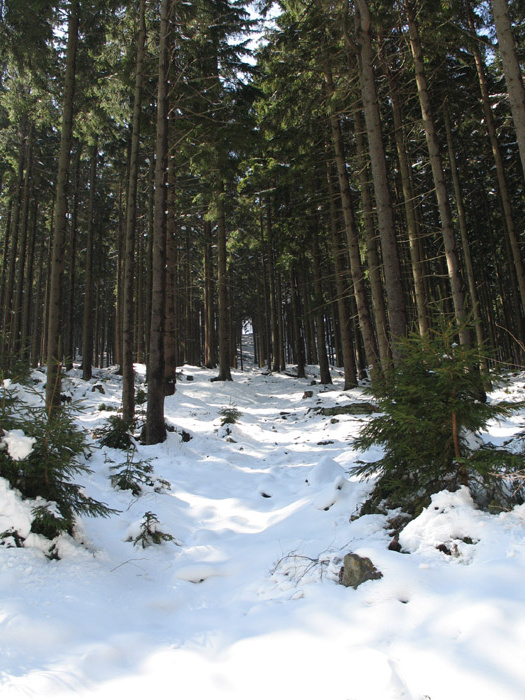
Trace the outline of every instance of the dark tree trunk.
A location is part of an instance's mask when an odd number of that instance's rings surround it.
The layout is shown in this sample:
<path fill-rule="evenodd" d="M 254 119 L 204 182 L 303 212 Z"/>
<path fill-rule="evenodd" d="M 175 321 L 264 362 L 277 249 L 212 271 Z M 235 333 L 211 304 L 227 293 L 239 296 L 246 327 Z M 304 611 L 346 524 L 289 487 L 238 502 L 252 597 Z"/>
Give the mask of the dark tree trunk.
<path fill-rule="evenodd" d="M 71 0 L 68 24 L 68 38 L 66 56 L 65 88 L 63 101 L 62 122 L 56 191 L 55 220 L 52 243 L 50 270 L 49 300 L 47 318 L 47 353 L 46 411 L 49 416 L 60 406 L 61 396 L 60 367 L 62 351 L 62 282 L 64 266 L 64 251 L 67 234 L 67 188 L 69 176 L 70 156 L 73 121 L 73 109 L 79 24 L 78 7 L 76 0 Z"/>
<path fill-rule="evenodd" d="M 395 142 L 399 166 L 406 226 L 408 236 L 417 315 L 417 320 L 420 334 L 423 336 L 427 334 L 429 329 L 428 314 L 428 301 L 426 292 L 424 270 L 422 259 L 418 225 L 414 205 L 414 199 L 409 160 L 407 152 L 403 117 L 397 82 L 385 58 L 382 57 L 383 70 L 388 82 L 389 94 L 391 100 Z"/>
<path fill-rule="evenodd" d="M 356 0 L 356 32 L 359 49 L 359 72 L 367 132 L 379 231 L 380 236 L 390 332 L 394 340 L 403 337 L 407 331 L 406 307 L 404 298 L 390 190 L 388 184 L 388 178 L 381 126 L 380 115 L 373 66 L 373 55 L 371 39 L 371 23 L 369 10 L 366 0 Z M 395 362 L 396 348 L 395 343 L 392 350 Z"/>
<path fill-rule="evenodd" d="M 98 143 L 96 139 L 91 147 L 90 160 L 90 185 L 87 218 L 87 234 L 85 268 L 84 289 L 83 327 L 82 340 L 82 361 L 83 379 L 88 380 L 92 378 L 93 355 L 94 349 L 94 311 L 95 307 L 94 300 L 94 263 L 95 207 L 98 149 Z"/>
<path fill-rule="evenodd" d="M 203 224 L 204 230 L 204 316 L 204 366 L 210 369 L 216 367 L 215 317 L 214 306 L 214 283 L 212 249 L 212 231 L 211 222 L 204 220 Z"/>
<path fill-rule="evenodd" d="M 74 315 L 76 300 L 75 296 L 76 276 L 76 256 L 79 200 L 80 190 L 80 179 L 82 146 L 79 141 L 76 149 L 74 190 L 70 229 L 70 239 L 67 280 L 67 310 L 66 337 L 64 343 L 64 352 L 66 365 L 66 369 L 72 369 L 75 356 L 75 345 L 74 338 L 75 330 Z"/>
<path fill-rule="evenodd" d="M 507 0 L 492 0 L 493 14 L 501 57 L 511 106 L 511 110 L 519 148 L 523 172 L 525 177 L 525 89 L 509 17 L 509 8 Z"/>
<path fill-rule="evenodd" d="M 29 223 L 30 201 L 32 196 L 33 164 L 33 140 L 34 126 L 30 123 L 26 149 L 26 164 L 22 203 L 22 213 L 20 225 L 16 270 L 16 280 L 13 303 L 12 348 L 17 357 L 27 350 L 22 344 L 22 306 L 26 283 L 25 271 L 29 230 Z"/>
<path fill-rule="evenodd" d="M 300 306 L 297 279 L 297 275 L 294 269 L 290 273 L 290 284 L 291 294 L 292 314 L 294 353 L 295 362 L 297 366 L 297 378 L 306 378 L 305 367 L 305 360 L 304 341 L 301 333 L 300 312 Z"/>
<path fill-rule="evenodd" d="M 345 280 L 344 252 L 341 243 L 338 226 L 337 215 L 335 176 L 332 169 L 328 163 L 327 168 L 327 176 L 330 201 L 330 223 L 332 250 L 335 272 L 336 291 L 343 362 L 344 374 L 344 389 L 347 390 L 357 386 L 357 373 L 354 355 L 353 344 L 350 322 L 350 314 L 348 301 L 349 293 Z"/>
<path fill-rule="evenodd" d="M 178 362 L 177 353 L 177 301 L 176 296 L 177 263 L 176 230 L 177 224 L 175 216 L 175 189 L 176 181 L 173 160 L 168 172 L 167 214 L 166 241 L 166 299 L 165 322 L 165 346 L 164 350 L 165 356 L 165 396 L 174 395 L 176 388 L 176 367 Z"/>
<path fill-rule="evenodd" d="M 153 240 L 151 318 L 148 366 L 148 398 L 146 422 L 144 432 L 144 443 L 155 444 L 162 442 L 166 439 L 166 428 L 164 418 L 164 402 L 165 394 L 164 371 L 165 296 L 166 292 L 166 216 L 167 194 L 168 120 L 168 98 L 169 44 L 171 0 L 162 0 L 159 51 L 157 107 L 156 159 L 155 174 L 155 206 Z"/>
<path fill-rule="evenodd" d="M 387 318 L 385 310 L 385 296 L 383 290 L 383 284 L 381 258 L 378 248 L 378 244 L 374 222 L 372 197 L 370 189 L 371 178 L 366 150 L 363 117 L 360 107 L 358 104 L 353 111 L 357 154 L 358 177 L 361 193 L 361 199 L 363 214 L 363 229 L 366 246 L 366 257 L 368 265 L 368 274 L 370 286 L 374 325 L 376 333 L 379 355 L 382 367 L 388 367 L 392 360 Z"/>
<path fill-rule="evenodd" d="M 12 342 L 11 331 L 13 323 L 14 308 L 13 301 L 15 287 L 17 255 L 18 257 L 20 218 L 22 208 L 27 150 L 27 119 L 23 117 L 20 132 L 21 140 L 19 148 L 17 175 L 15 189 L 11 201 L 13 203 L 9 229 L 9 236 L 6 242 L 6 252 L 8 249 L 9 255 L 4 254 L 4 272 L 6 281 L 5 290 L 5 295 L 3 299 L 2 351 L 4 355 L 4 362 L 9 363 L 12 350 Z"/>
<path fill-rule="evenodd" d="M 227 267 L 227 237 L 223 196 L 224 198 L 224 186 L 221 180 L 216 196 L 217 198 L 217 216 L 218 232 L 217 236 L 218 282 L 218 324 L 219 346 L 219 374 L 217 378 L 218 381 L 232 381 L 230 366 L 230 341 L 229 318 Z"/>
<path fill-rule="evenodd" d="M 347 239 L 351 271 L 358 316 L 367 358 L 372 375 L 376 377 L 381 370 L 378 360 L 377 346 L 368 306 L 363 269 L 360 256 L 358 236 L 347 172 L 340 125 L 338 116 L 331 109 L 329 115 L 334 152 Z M 333 93 L 333 83 L 331 73 L 325 71 L 325 79 L 329 98 Z"/>
<path fill-rule="evenodd" d="M 127 189 L 126 224 L 124 242 L 124 278 L 122 328 L 122 364 L 123 386 L 122 400 L 123 408 L 123 419 L 127 422 L 133 421 L 135 410 L 135 396 L 133 363 L 134 357 L 134 290 L 135 268 L 135 243 L 136 233 L 140 135 L 141 101 L 145 39 L 145 0 L 139 0 L 139 28 L 137 38 L 137 48 L 135 70 L 135 81 L 129 171 L 129 177 Z"/>
<path fill-rule="evenodd" d="M 446 131 L 449 160 L 455 196 L 456 205 L 462 245 L 463 256 L 470 298 L 477 344 L 481 349 L 484 339 L 474 269 L 470 248 L 465 209 L 461 189 L 458 169 L 452 134 L 452 129 L 449 111 L 445 103 L 443 110 Z"/>
<path fill-rule="evenodd" d="M 408 26 L 408 32 L 414 64 L 416 81 L 423 120 L 429 156 L 441 222 L 441 228 L 447 268 L 451 291 L 455 317 L 458 325 L 460 341 L 462 345 L 469 345 L 471 341 L 469 330 L 466 325 L 467 317 L 463 287 L 457 255 L 452 216 L 437 134 L 430 101 L 425 71 L 423 54 L 420 41 L 419 32 L 413 8 L 413 0 L 404 0 Z"/>
<path fill-rule="evenodd" d="M 490 142 L 495 165 L 496 175 L 505 229 L 512 254 L 512 258 L 521 301 L 522 310 L 525 311 L 525 276 L 519 239 L 516 230 L 503 158 L 498 139 L 497 132 L 492 110 L 488 85 L 483 60 L 477 42 L 473 13 L 470 5 L 467 1 L 467 9 L 469 28 L 475 38 L 472 49 L 476 66 L 482 101 L 484 119 Z"/>

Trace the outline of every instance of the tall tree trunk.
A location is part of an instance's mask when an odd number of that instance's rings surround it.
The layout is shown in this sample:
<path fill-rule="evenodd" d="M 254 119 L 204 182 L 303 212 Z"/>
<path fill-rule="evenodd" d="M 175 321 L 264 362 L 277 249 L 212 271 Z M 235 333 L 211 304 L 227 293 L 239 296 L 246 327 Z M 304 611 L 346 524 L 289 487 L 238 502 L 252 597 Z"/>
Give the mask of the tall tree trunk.
<path fill-rule="evenodd" d="M 66 58 L 65 86 L 62 111 L 62 121 L 56 192 L 55 219 L 51 253 L 49 299 L 47 319 L 47 344 L 46 353 L 47 371 L 46 394 L 46 410 L 49 417 L 60 405 L 60 368 L 62 349 L 62 282 L 64 266 L 64 251 L 68 228 L 67 219 L 67 188 L 69 176 L 70 157 L 73 121 L 73 112 L 79 20 L 77 0 L 72 0 L 70 4 Z"/>
<path fill-rule="evenodd" d="M 134 358 L 134 333 L 135 329 L 134 316 L 135 244 L 136 234 L 140 136 L 140 130 L 142 99 L 143 64 L 144 60 L 146 31 L 145 24 L 145 0 L 139 0 L 139 20 L 135 69 L 135 79 L 129 171 L 129 176 L 127 189 L 126 224 L 124 240 L 124 269 L 122 331 L 122 372 L 123 378 L 122 409 L 123 419 L 127 422 L 132 422 L 135 412 L 135 395 L 133 362 Z"/>
<path fill-rule="evenodd" d="M 460 230 L 464 261 L 472 309 L 477 344 L 481 348 L 483 344 L 483 332 L 473 263 L 470 248 L 466 217 L 462 194 L 452 133 L 452 127 L 448 107 L 445 103 L 443 110 L 446 131 L 449 160 L 451 171 L 455 195 L 457 213 Z"/>
<path fill-rule="evenodd" d="M 0 320 L 2 324 L 2 328 L 0 328 L 0 336 L 3 335 L 4 313 L 6 309 L 5 300 L 8 261 L 10 254 L 10 243 L 13 208 L 13 197 L 10 197 L 7 206 L 7 211 L 5 214 L 5 225 L 2 243 L 2 265 L 0 281 Z M 4 350 L 0 341 L 0 353 Z"/>
<path fill-rule="evenodd" d="M 218 381 L 232 381 L 230 369 L 230 342 L 228 292 L 227 263 L 227 237 L 224 207 L 224 183 L 220 180 L 216 195 L 217 217 L 217 253 L 218 309 L 218 329 L 219 351 L 219 368 Z"/>
<path fill-rule="evenodd" d="M 357 157 L 358 175 L 360 187 L 363 221 L 363 229 L 366 246 L 366 255 L 368 266 L 368 274 L 370 286 L 374 325 L 376 333 L 379 355 L 382 367 L 387 367 L 391 362 L 391 354 L 382 278 L 381 269 L 381 261 L 378 249 L 376 232 L 374 222 L 370 178 L 364 132 L 364 125 L 360 105 L 356 105 L 353 111 Z"/>
<path fill-rule="evenodd" d="M 467 0 L 467 15 L 469 28 L 474 38 L 472 49 L 476 67 L 482 100 L 483 113 L 494 160 L 500 200 L 503 212 L 503 217 L 505 229 L 508 238 L 517 279 L 522 308 L 525 312 L 525 274 L 518 236 L 516 230 L 503 159 L 499 143 L 490 101 L 490 97 L 484 63 L 477 42 L 473 13 L 470 4 Z"/>
<path fill-rule="evenodd" d="M 30 123 L 26 147 L 26 164 L 22 203 L 22 213 L 20 225 L 19 240 L 17 256 L 16 275 L 13 305 L 12 346 L 13 352 L 18 356 L 27 349 L 21 345 L 22 313 L 22 307 L 25 288 L 25 275 L 29 222 L 30 202 L 32 194 L 33 166 L 33 141 L 34 125 Z"/>
<path fill-rule="evenodd" d="M 330 106 L 329 117 L 341 199 L 350 260 L 350 265 L 358 316 L 367 358 L 371 373 L 374 377 L 380 369 L 377 347 L 369 311 L 363 270 L 360 256 L 358 236 L 347 172 L 340 125 L 338 117 Z M 329 97 L 333 94 L 333 83 L 331 73 L 327 70 L 324 75 Z"/>
<path fill-rule="evenodd" d="M 397 82 L 385 57 L 381 55 L 382 68 L 388 82 L 389 94 L 391 101 L 395 140 L 402 188 L 406 227 L 409 240 L 409 246 L 418 324 L 420 334 L 423 336 L 427 334 L 429 328 L 428 313 L 428 302 L 424 280 L 424 268 L 422 259 L 418 225 L 414 205 L 414 198 L 410 167 L 406 146 L 404 123 Z"/>
<path fill-rule="evenodd" d="M 76 151 L 74 188 L 70 227 L 70 239 L 67 280 L 67 307 L 66 336 L 64 343 L 64 351 L 66 366 L 67 370 L 72 369 L 75 356 L 75 345 L 74 341 L 75 325 L 74 321 L 76 301 L 75 295 L 76 279 L 76 255 L 80 185 L 81 160 L 82 146 L 78 141 Z"/>
<path fill-rule="evenodd" d="M 25 293 L 22 300 L 21 321 L 21 344 L 23 361 L 29 365 L 31 354 L 31 330 L 30 315 L 33 298 L 35 252 L 37 233 L 38 211 L 38 200 L 33 197 L 29 234 L 26 277 L 27 281 Z"/>
<path fill-rule="evenodd" d="M 168 167 L 167 217 L 166 236 L 166 297 L 165 320 L 165 346 L 164 350 L 165 356 L 165 370 L 164 374 L 165 384 L 165 396 L 174 395 L 176 388 L 177 344 L 177 301 L 176 296 L 177 262 L 176 231 L 177 223 L 175 215 L 175 186 L 176 182 L 174 164 L 173 160 Z"/>
<path fill-rule="evenodd" d="M 316 326 L 316 333 L 318 356 L 320 371 L 320 384 L 332 384 L 332 380 L 330 372 L 327 352 L 325 327 L 324 308 L 325 308 L 321 282 L 321 259 L 317 226 L 312 230 L 312 252 L 313 264 L 312 264 L 314 295 L 314 311 Z"/>
<path fill-rule="evenodd" d="M 333 169 L 327 163 L 327 176 L 330 204 L 330 224 L 332 252 L 334 262 L 337 302 L 337 309 L 339 318 L 344 374 L 344 390 L 348 390 L 357 386 L 357 373 L 354 354 L 350 320 L 350 314 L 347 297 L 347 286 L 345 282 L 344 255 L 341 245 L 337 219 L 336 192 Z"/>
<path fill-rule="evenodd" d="M 38 265 L 38 270 L 36 278 L 34 299 L 35 299 L 31 315 L 32 340 L 31 355 L 31 367 L 37 367 L 42 358 L 43 346 L 43 340 L 45 325 L 45 311 L 46 303 L 42 301 L 44 284 L 43 283 L 45 275 L 44 270 L 47 266 L 48 256 L 46 250 L 46 240 L 41 236 Z"/>
<path fill-rule="evenodd" d="M 525 177 L 525 89 L 518 59 L 509 16 L 509 8 L 507 0 L 492 0 L 492 4 L 494 19 L 500 52 L 506 81 L 513 120 L 517 138 L 523 171 Z"/>
<path fill-rule="evenodd" d="M 151 182 L 148 194 L 148 220 L 146 240 L 143 239 L 142 259 L 141 270 L 144 270 L 144 281 L 141 292 L 143 299 L 139 309 L 139 314 L 143 314 L 143 332 L 144 342 L 143 355 L 149 371 L 149 354 L 151 325 L 152 305 L 153 271 L 153 250 L 155 219 L 155 186 L 154 188 L 156 161 L 154 155 L 151 160 L 150 172 L 148 174 L 148 181 Z"/>
<path fill-rule="evenodd" d="M 94 262 L 95 214 L 96 180 L 97 176 L 98 143 L 96 138 L 91 147 L 90 160 L 90 184 L 87 217 L 87 233 L 85 267 L 84 290 L 83 326 L 82 339 L 82 378 L 89 381 L 92 377 L 93 356 L 94 348 Z"/>
<path fill-rule="evenodd" d="M 203 263 L 204 274 L 204 366 L 210 369 L 216 367 L 216 357 L 214 295 L 214 281 L 212 251 L 212 227 L 210 221 L 204 220 L 203 224 L 204 232 L 204 265 Z"/>
<path fill-rule="evenodd" d="M 20 220 L 22 209 L 27 151 L 27 135 L 28 123 L 27 118 L 23 116 L 20 132 L 21 139 L 19 148 L 17 174 L 15 188 L 11 200 L 13 204 L 9 230 L 9 237 L 6 243 L 6 251 L 9 250 L 9 255 L 4 254 L 4 269 L 6 281 L 5 294 L 3 300 L 2 349 L 5 363 L 9 363 L 12 350 L 12 341 L 11 332 L 13 321 L 13 299 L 15 286 Z"/>
<path fill-rule="evenodd" d="M 280 300 L 277 295 L 276 282 L 277 273 L 275 263 L 275 255 L 274 246 L 271 197 L 266 197 L 266 239 L 264 242 L 267 246 L 269 294 L 271 338 L 272 360 L 271 367 L 272 371 L 277 372 L 281 369 L 279 361 L 281 339 L 279 334 L 278 307 Z"/>
<path fill-rule="evenodd" d="M 166 288 L 166 214 L 167 192 L 168 122 L 168 95 L 169 47 L 171 0 L 162 0 L 159 51 L 157 107 L 156 155 L 155 176 L 155 204 L 153 242 L 151 311 L 150 339 L 148 363 L 148 397 L 146 421 L 143 435 L 145 444 L 156 444 L 166 440 L 166 428 L 164 418 L 164 400 L 165 396 L 164 371 L 165 298 Z"/>
<path fill-rule="evenodd" d="M 297 275 L 294 265 L 290 272 L 290 281 L 293 331 L 294 353 L 294 358 L 297 365 L 297 378 L 306 378 L 305 369 L 305 360 L 304 341 L 301 332 L 300 316 L 299 305 L 300 307 L 297 279 Z"/>
<path fill-rule="evenodd" d="M 284 330 L 283 307 L 282 281 L 280 271 L 276 270 L 276 307 L 277 319 L 278 337 L 279 341 L 277 350 L 278 364 L 279 371 L 285 371 L 286 368 L 285 363 L 285 339 Z"/>
<path fill-rule="evenodd" d="M 463 288 L 457 255 L 453 226 L 453 222 L 445 177 L 443 169 L 438 138 L 433 116 L 424 65 L 424 60 L 419 35 L 419 31 L 415 17 L 412 0 L 404 0 L 408 26 L 409 39 L 414 63 L 416 81 L 420 105 L 435 188 L 441 222 L 441 227 L 448 274 L 451 290 L 455 316 L 459 329 L 460 341 L 462 345 L 469 345 L 471 341 L 469 329 L 465 326 L 467 318 Z"/>
<path fill-rule="evenodd" d="M 120 375 L 123 371 L 122 347 L 123 337 L 123 306 L 124 258 L 125 218 L 124 191 L 128 179 L 127 175 L 119 180 L 118 193 L 118 218 L 117 241 L 117 259 L 115 269 L 115 306 L 113 336 L 112 340 L 114 349 L 113 364 L 118 365 Z"/>
<path fill-rule="evenodd" d="M 401 279 L 401 274 L 394 221 L 382 133 L 380 115 L 373 66 L 373 55 L 371 37 L 371 20 L 367 0 L 355 0 L 356 34 L 359 47 L 359 74 L 365 117 L 377 212 L 378 227 L 380 236 L 390 332 L 394 340 L 403 337 L 407 331 L 407 322 L 406 307 Z M 394 362 L 397 351 L 394 344 L 393 348 Z"/>

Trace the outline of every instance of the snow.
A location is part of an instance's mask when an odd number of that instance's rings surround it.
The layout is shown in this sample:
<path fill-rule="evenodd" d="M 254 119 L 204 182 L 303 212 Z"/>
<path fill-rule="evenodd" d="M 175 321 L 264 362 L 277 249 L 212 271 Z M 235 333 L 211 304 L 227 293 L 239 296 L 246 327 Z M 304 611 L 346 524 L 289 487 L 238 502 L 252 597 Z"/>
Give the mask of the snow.
<path fill-rule="evenodd" d="M 25 435 L 21 429 L 14 429 L 9 431 L 5 431 L 2 440 L 0 440 L 0 447 L 6 445 L 9 456 L 15 461 L 25 460 L 31 453 L 36 439 Z"/>
<path fill-rule="evenodd" d="M 8 535 L 0 549 L 0 699 L 7 700 L 26 698 L 77 700 L 202 698 L 236 700 L 327 698 L 334 700 L 522 700 L 525 693 L 525 587 L 525 505 L 495 515 L 476 509 L 467 490 L 436 493 L 429 507 L 403 529 L 399 538 L 404 552 L 390 551 L 389 516 L 374 515 L 352 518 L 372 486 L 349 475 L 360 456 L 353 448 L 353 438 L 367 417 L 344 414 L 335 421 L 310 409 L 366 399 L 361 389 L 342 392 L 342 379 L 335 370 L 333 387 L 311 386 L 313 367 L 307 380 L 253 370 L 233 371 L 234 383 L 209 382 L 214 372 L 197 367 L 183 367 L 176 394 L 166 399 L 166 419 L 175 429 L 161 446 L 138 446 L 134 459 L 152 460 L 152 482 L 139 497 L 110 487 L 110 466 L 125 462 L 125 453 L 92 443 L 91 473 L 81 479 L 87 493 L 120 511 L 108 519 L 80 519 L 77 537 L 61 536 L 55 544 L 60 560 L 47 558 L 43 538 L 28 533 L 35 502 L 25 502 L 0 479 L 0 533 L 14 529 L 27 540 L 23 549 Z M 79 370 L 72 370 L 63 389 L 83 405 L 78 421 L 89 432 L 101 427 L 120 402 L 121 380 L 115 372 L 99 370 L 91 382 L 81 381 Z M 348 551 L 370 558 L 384 576 L 353 589 L 338 585 L 339 570 Z M 147 512 L 156 515 L 155 529 L 174 538 L 150 547 L 132 546 Z M 493 424 L 483 438 L 497 444 L 522 430 L 521 419 L 516 416 Z M 220 409 L 235 405 L 242 414 L 235 425 L 221 426 Z M 23 434 L 3 438 L 14 457 L 26 444 Z M 518 374 L 509 393 L 512 401 L 523 398 L 525 380 Z M 171 488 L 155 488 L 155 478 L 169 481 Z M 305 389 L 315 392 L 312 398 L 302 399 Z"/>

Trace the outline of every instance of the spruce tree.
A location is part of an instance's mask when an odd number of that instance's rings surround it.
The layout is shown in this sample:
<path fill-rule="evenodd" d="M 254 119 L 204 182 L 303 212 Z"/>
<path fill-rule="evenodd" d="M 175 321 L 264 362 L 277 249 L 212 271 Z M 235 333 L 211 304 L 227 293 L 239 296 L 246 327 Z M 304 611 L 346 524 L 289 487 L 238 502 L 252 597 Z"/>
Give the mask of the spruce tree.
<path fill-rule="evenodd" d="M 370 419 L 353 445 L 360 451 L 379 444 L 385 452 L 380 459 L 359 465 L 354 473 L 366 477 L 377 475 L 377 481 L 364 510 L 374 510 L 385 500 L 387 507 L 400 507 L 408 513 L 415 514 L 427 505 L 432 494 L 445 488 L 453 490 L 466 484 L 480 500 L 490 500 L 497 483 L 494 476 L 497 471 L 513 470 L 523 458 L 501 450 L 494 450 L 482 445 L 479 434 L 492 419 L 512 413 L 519 406 L 503 402 L 496 404 L 479 398 L 491 386 L 489 378 L 478 371 L 479 351 L 457 343 L 457 328 L 454 323 L 447 323 L 423 336 L 416 332 L 398 342 L 399 363 L 388 376 L 388 380 L 374 388 L 381 414 Z M 492 382 L 501 378 L 493 373 Z"/>

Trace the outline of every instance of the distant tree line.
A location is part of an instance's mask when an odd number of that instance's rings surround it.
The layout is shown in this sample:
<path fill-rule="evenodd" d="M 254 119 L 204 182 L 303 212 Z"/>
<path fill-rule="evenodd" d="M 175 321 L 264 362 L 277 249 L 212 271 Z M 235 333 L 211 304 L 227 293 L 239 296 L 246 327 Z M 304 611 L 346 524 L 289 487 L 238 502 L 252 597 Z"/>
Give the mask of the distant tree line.
<path fill-rule="evenodd" d="M 239 349 L 245 323 L 253 329 L 256 362 L 274 372 L 293 364 L 301 377 L 308 364 L 319 364 L 322 384 L 331 384 L 331 366 L 343 367 L 346 390 L 368 373 L 379 382 L 399 360 L 397 339 L 417 330 L 423 337 L 445 317 L 456 322 L 458 344 L 490 348 L 481 370 L 501 362 L 523 367 L 525 350 L 525 272 L 523 266 L 523 235 L 525 220 L 525 100 L 522 68 L 525 52 L 524 0 L 421 0 L 287 1 L 256 5 L 234 0 L 6 0 L 0 6 L 0 353 L 4 374 L 20 366 L 47 366 L 47 413 L 59 406 L 61 369 L 81 359 L 84 378 L 90 379 L 93 366 L 119 365 L 123 376 L 123 417 L 131 421 L 135 411 L 133 362 L 148 364 L 148 405 L 144 440 L 151 444 L 165 439 L 164 398 L 175 390 L 176 368 L 186 363 L 217 367 L 217 381 L 231 381 L 231 368 L 243 361 Z"/>

